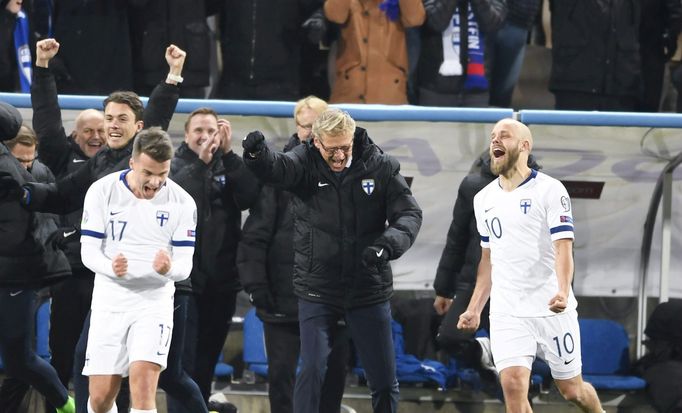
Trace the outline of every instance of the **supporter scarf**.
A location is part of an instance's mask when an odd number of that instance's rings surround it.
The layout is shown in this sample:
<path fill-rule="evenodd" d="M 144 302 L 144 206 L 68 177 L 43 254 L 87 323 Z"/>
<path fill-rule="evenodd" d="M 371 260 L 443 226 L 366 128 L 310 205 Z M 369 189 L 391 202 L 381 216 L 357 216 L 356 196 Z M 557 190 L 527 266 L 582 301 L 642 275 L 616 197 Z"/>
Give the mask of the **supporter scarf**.
<path fill-rule="evenodd" d="M 31 54 L 29 46 L 29 25 L 27 17 L 23 10 L 18 13 L 15 26 L 14 35 L 14 42 L 16 53 L 21 90 L 23 93 L 30 93 L 30 88 L 32 76 L 32 69 Z"/>
<path fill-rule="evenodd" d="M 467 13 L 467 21 L 463 22 L 465 27 L 460 26 L 461 14 L 458 6 L 453 15 L 449 25 L 444 31 L 442 35 L 443 55 L 443 61 L 439 69 L 439 74 L 446 76 L 463 76 L 463 68 L 460 53 L 460 47 L 462 38 L 466 39 L 468 47 L 464 49 L 468 57 L 468 61 L 464 86 L 465 90 L 488 90 L 488 82 L 485 76 L 484 61 L 484 36 L 479 27 L 471 10 Z M 466 33 L 461 33 L 462 28 L 466 29 Z"/>

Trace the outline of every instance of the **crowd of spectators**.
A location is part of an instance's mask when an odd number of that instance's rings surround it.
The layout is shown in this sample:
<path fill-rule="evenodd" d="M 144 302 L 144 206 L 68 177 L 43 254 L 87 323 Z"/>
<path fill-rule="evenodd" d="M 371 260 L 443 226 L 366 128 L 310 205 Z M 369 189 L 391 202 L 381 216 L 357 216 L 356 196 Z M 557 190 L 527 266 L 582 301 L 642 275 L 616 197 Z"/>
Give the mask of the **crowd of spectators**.
<path fill-rule="evenodd" d="M 674 86 L 680 84 L 679 62 L 674 60 L 682 19 L 682 3 L 678 0 L 615 1 L 589 0 L 571 2 L 544 0 L 546 25 L 541 24 L 543 0 L 294 0 L 281 1 L 185 0 L 93 0 L 85 2 L 70 0 L 4 0 L 0 2 L 0 91 L 29 91 L 35 41 L 53 36 L 63 47 L 52 65 L 60 94 L 105 95 L 114 90 L 132 90 L 147 97 L 165 68 L 161 51 L 170 43 L 189 51 L 181 97 L 250 100 L 275 100 L 294 101 L 312 93 L 332 103 L 414 104 L 431 106 L 512 107 L 512 95 L 523 68 L 524 52 L 531 39 L 544 39 L 552 50 L 547 89 L 555 95 L 555 109 L 582 110 L 660 111 L 667 67 Z"/>

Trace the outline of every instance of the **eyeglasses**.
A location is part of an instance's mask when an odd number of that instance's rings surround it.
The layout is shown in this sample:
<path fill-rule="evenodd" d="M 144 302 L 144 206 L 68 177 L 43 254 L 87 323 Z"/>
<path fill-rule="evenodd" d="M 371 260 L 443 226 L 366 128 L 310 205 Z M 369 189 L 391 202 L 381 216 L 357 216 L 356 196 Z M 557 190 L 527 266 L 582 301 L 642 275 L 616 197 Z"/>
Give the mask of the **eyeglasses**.
<path fill-rule="evenodd" d="M 312 124 L 307 125 L 303 125 L 296 121 L 296 125 L 297 127 L 302 129 L 306 131 L 311 131 L 312 129 Z"/>
<path fill-rule="evenodd" d="M 326 152 L 330 154 L 333 154 L 339 151 L 345 154 L 349 153 L 352 149 L 352 143 L 349 145 L 333 147 L 326 147 L 323 143 L 321 139 L 317 139 L 320 145 L 324 150 Z"/>

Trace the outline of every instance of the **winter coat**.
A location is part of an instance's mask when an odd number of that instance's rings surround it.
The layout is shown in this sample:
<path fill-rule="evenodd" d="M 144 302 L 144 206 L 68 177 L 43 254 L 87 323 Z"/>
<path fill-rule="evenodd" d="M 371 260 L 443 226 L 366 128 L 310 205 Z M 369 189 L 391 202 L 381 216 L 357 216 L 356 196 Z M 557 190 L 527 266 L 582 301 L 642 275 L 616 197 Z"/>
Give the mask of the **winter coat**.
<path fill-rule="evenodd" d="M 354 308 L 381 303 L 390 299 L 393 292 L 393 278 L 390 263 L 366 266 L 362 262 L 362 252 L 369 246 L 383 248 L 391 259 L 396 259 L 403 255 L 414 242 L 422 222 L 422 213 L 405 180 L 399 172 L 400 166 L 397 160 L 381 151 L 370 139 L 364 129 L 358 127 L 355 132 L 353 147 L 353 162 L 340 178 L 332 172 L 318 150 L 310 140 L 285 153 L 275 153 L 265 148 L 257 158 L 245 158 L 245 162 L 264 182 L 276 185 L 293 193 L 294 235 L 294 287 L 296 295 L 303 299 L 343 308 Z"/>
<path fill-rule="evenodd" d="M 379 7 L 382 0 L 327 0 L 324 5 L 325 16 L 331 21 L 341 25 L 335 71 L 335 79 L 330 100 L 333 103 L 364 103 L 407 104 L 407 91 L 408 63 L 405 32 L 406 28 L 419 26 L 424 22 L 425 16 L 422 0 L 400 0 L 399 20 L 391 21 Z"/>
<path fill-rule="evenodd" d="M 549 88 L 551 92 L 578 92 L 604 96 L 620 96 L 639 97 L 641 73 L 639 47 L 640 3 L 636 0 L 554 0 L 550 2 L 553 47 L 552 52 L 552 68 L 550 77 Z"/>

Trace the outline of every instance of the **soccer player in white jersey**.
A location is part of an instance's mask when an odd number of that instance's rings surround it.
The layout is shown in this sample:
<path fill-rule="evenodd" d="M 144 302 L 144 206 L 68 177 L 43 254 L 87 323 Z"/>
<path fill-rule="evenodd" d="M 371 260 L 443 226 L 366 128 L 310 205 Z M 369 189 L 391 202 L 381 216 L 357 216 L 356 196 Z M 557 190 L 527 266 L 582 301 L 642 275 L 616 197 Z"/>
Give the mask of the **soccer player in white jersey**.
<path fill-rule="evenodd" d="M 197 207 L 191 196 L 168 178 L 173 149 L 169 136 L 159 128 L 150 128 L 139 133 L 134 141 L 130 169 L 113 173 L 93 183 L 87 192 L 84 204 L 81 233 L 83 263 L 96 274 L 91 309 L 91 318 L 84 375 L 89 376 L 89 391 L 88 412 L 103 413 L 118 411 L 114 402 L 123 376 L 130 376 L 131 413 L 156 413 L 155 401 L 158 378 L 165 366 L 172 332 L 174 283 L 188 277 L 191 271 L 194 248 Z"/>
<path fill-rule="evenodd" d="M 482 249 L 475 290 L 466 311 L 459 316 L 458 329 L 477 330 L 483 307 L 490 296 L 490 317 L 492 354 L 501 380 L 507 413 L 533 412 L 527 398 L 532 363 L 536 354 L 548 362 L 555 382 L 563 397 L 577 405 L 584 412 L 599 413 L 603 411 L 595 389 L 581 378 L 580 334 L 576 312 L 577 303 L 571 288 L 574 266 L 572 253 L 574 233 L 570 198 L 565 188 L 559 181 L 528 167 L 527 162 L 534 142 L 528 127 L 512 119 L 503 119 L 496 124 L 491 134 L 490 148 L 492 172 L 500 176 L 480 191 L 474 198 L 474 208 Z"/>

